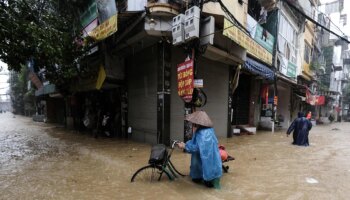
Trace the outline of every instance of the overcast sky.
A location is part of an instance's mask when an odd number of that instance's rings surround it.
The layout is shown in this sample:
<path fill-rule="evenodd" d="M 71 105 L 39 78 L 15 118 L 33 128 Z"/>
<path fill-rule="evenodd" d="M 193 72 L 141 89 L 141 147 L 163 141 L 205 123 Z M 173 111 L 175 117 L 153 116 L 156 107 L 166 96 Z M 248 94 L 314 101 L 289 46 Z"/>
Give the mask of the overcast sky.
<path fill-rule="evenodd" d="M 9 88 L 9 84 L 7 83 L 8 77 L 7 75 L 1 75 L 4 73 L 8 73 L 7 66 L 7 65 L 0 60 L 0 69 L 2 66 L 2 71 L 0 73 L 0 94 L 5 94 Z M 5 98 L 5 96 L 4 95 L 0 95 L 0 97 L 3 101 Z"/>

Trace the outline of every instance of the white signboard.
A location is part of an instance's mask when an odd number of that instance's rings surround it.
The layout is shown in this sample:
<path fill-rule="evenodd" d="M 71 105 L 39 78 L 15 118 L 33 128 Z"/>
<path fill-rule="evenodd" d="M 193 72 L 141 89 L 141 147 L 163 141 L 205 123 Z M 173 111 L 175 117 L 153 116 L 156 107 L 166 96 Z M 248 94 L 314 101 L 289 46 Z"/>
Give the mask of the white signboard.
<path fill-rule="evenodd" d="M 203 79 L 195 79 L 194 82 L 194 88 L 203 88 Z"/>

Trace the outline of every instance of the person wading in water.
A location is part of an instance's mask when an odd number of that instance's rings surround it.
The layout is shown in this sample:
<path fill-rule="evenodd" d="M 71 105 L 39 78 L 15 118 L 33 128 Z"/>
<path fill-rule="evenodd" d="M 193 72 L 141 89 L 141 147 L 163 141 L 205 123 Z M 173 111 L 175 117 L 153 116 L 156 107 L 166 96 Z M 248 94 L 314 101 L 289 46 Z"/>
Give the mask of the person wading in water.
<path fill-rule="evenodd" d="M 207 187 L 213 187 L 219 189 L 220 187 L 220 178 L 222 175 L 222 162 L 218 146 L 218 141 L 213 128 L 213 124 L 209 117 L 205 111 L 197 111 L 193 113 L 186 116 L 186 120 L 193 124 L 193 138 L 185 143 L 182 142 L 178 144 L 179 148 L 185 149 L 186 152 L 192 154 L 191 158 L 190 175 L 193 181 L 199 183 L 203 182 Z"/>

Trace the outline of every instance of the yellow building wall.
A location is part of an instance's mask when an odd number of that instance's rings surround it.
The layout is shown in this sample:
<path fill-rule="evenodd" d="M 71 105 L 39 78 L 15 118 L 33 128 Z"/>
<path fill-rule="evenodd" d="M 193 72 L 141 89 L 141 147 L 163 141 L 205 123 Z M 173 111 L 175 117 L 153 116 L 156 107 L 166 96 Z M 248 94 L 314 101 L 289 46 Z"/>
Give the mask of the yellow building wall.
<path fill-rule="evenodd" d="M 312 46 L 314 38 L 314 24 L 313 26 L 312 22 L 307 21 L 306 23 L 304 35 L 304 39 Z"/>
<path fill-rule="evenodd" d="M 313 50 L 313 41 L 315 36 L 314 31 L 314 26 L 311 22 L 307 21 L 305 27 L 304 36 L 304 40 Z M 303 56 L 303 73 L 309 76 L 312 76 L 310 68 L 311 59 L 310 58 L 310 63 L 306 63 L 304 59 L 304 51 L 301 55 Z M 305 52 L 305 48 L 303 48 L 304 50 Z"/>
<path fill-rule="evenodd" d="M 230 0 L 222 0 L 222 1 L 227 8 L 240 23 L 245 27 L 247 27 L 247 3 L 239 4 L 237 0 L 234 1 Z M 222 10 L 219 4 L 220 3 L 209 2 L 203 5 L 203 12 L 219 15 L 226 16 L 226 18 L 230 19 Z"/>
<path fill-rule="evenodd" d="M 305 61 L 303 64 L 303 74 L 309 76 L 307 79 L 310 79 L 312 76 L 310 68 L 310 64 L 307 64 Z"/>

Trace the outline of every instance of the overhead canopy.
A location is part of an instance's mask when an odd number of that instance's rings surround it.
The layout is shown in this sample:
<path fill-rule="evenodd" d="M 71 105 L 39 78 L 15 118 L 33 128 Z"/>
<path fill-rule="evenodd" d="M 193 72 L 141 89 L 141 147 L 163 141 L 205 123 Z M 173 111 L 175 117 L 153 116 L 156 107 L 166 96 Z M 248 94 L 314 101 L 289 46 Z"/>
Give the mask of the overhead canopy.
<path fill-rule="evenodd" d="M 44 85 L 44 86 L 35 91 L 35 96 L 39 96 L 49 94 L 55 93 L 56 92 L 56 88 L 54 84 L 47 84 L 49 85 Z"/>
<path fill-rule="evenodd" d="M 274 80 L 275 75 L 273 71 L 268 67 L 267 66 L 256 61 L 248 57 L 247 56 L 244 66 L 245 70 L 246 69 L 254 74 L 260 75 L 261 76 L 269 80 Z"/>

